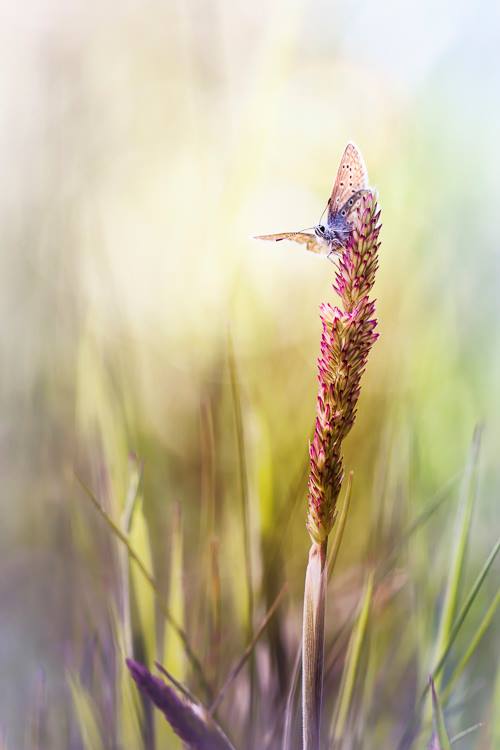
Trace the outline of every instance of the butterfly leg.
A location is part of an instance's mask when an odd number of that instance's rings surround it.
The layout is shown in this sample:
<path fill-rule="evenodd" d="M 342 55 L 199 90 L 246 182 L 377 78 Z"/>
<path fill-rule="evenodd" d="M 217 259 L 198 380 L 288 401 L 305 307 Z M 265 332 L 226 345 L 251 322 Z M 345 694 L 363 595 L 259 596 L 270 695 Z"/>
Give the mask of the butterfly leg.
<path fill-rule="evenodd" d="M 336 238 L 331 242 L 328 254 L 326 255 L 327 259 L 334 263 L 336 262 L 335 256 L 340 256 L 345 246 L 345 241 L 338 237 L 334 237 Z"/>

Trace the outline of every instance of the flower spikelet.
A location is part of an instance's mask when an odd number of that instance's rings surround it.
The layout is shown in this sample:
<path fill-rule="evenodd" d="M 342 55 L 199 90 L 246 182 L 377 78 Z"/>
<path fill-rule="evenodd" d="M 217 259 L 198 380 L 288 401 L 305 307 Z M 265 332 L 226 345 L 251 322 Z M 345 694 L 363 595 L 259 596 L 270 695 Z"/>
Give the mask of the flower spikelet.
<path fill-rule="evenodd" d="M 161 679 L 151 674 L 146 667 L 132 659 L 126 659 L 127 666 L 141 693 L 146 697 L 162 712 L 174 731 L 186 745 L 195 750 L 234 750 L 232 745 L 220 728 L 201 705 L 194 704 L 180 698 L 178 694 Z"/>
<path fill-rule="evenodd" d="M 369 193 L 360 200 L 353 222 L 353 230 L 349 241 L 340 258 L 333 288 L 341 300 L 338 307 L 324 302 L 320 307 L 322 330 L 318 363 L 318 376 L 319 386 L 314 436 L 309 448 L 310 462 L 307 527 L 312 540 L 319 543 L 326 539 L 333 526 L 337 501 L 343 477 L 342 442 L 353 425 L 360 391 L 360 383 L 371 347 L 378 337 L 376 332 L 375 303 L 369 296 L 373 286 L 378 263 L 380 217 L 375 194 Z"/>

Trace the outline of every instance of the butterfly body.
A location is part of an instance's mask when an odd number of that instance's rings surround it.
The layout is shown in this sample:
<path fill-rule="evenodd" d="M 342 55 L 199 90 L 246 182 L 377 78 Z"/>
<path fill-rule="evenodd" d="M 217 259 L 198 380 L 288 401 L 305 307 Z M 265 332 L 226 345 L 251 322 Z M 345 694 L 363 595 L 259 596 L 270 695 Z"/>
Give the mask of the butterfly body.
<path fill-rule="evenodd" d="M 259 236 L 257 239 L 277 241 L 288 239 L 305 245 L 308 251 L 324 255 L 328 257 L 341 251 L 347 244 L 352 232 L 352 221 L 354 209 L 363 194 L 369 192 L 367 171 L 359 149 L 352 143 L 348 143 L 340 163 L 332 193 L 328 202 L 327 224 L 318 224 L 314 229 L 314 234 L 303 232 L 291 232 Z"/>
<path fill-rule="evenodd" d="M 316 236 L 321 239 L 333 250 L 337 247 L 344 247 L 352 231 L 352 224 L 348 218 L 351 214 L 354 207 L 365 190 L 360 190 L 350 197 L 342 207 L 338 210 L 331 210 L 329 206 L 327 221 L 326 225 L 320 224 L 315 227 L 314 231 Z"/>
<path fill-rule="evenodd" d="M 322 237 L 328 242 L 334 243 L 338 241 L 342 241 L 345 236 L 350 234 L 352 226 L 347 219 L 339 214 L 334 214 L 328 221 L 326 226 L 322 225 L 318 225 L 315 229 L 315 233 L 318 237 Z"/>

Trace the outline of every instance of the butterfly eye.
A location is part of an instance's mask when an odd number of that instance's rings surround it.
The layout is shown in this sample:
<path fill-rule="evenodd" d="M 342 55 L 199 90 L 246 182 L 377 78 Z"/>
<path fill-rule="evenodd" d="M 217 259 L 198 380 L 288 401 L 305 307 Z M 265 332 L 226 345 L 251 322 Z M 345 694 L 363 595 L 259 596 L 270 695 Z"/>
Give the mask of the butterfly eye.
<path fill-rule="evenodd" d="M 325 226 L 320 224 L 318 228 L 322 234 L 325 230 Z"/>

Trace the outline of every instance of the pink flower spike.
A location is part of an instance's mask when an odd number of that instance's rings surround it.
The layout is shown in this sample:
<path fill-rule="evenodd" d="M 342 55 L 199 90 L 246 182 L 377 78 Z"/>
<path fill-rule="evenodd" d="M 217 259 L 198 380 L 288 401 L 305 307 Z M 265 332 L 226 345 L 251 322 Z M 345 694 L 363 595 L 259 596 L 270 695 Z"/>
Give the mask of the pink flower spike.
<path fill-rule="evenodd" d="M 342 302 L 338 307 L 325 302 L 320 305 L 322 328 L 318 366 L 318 381 L 317 414 L 314 437 L 310 445 L 310 472 L 308 488 L 308 505 L 307 528 L 313 542 L 322 543 L 328 536 L 333 526 L 337 500 L 343 479 L 342 442 L 353 425 L 360 391 L 360 383 L 371 347 L 377 339 L 374 300 L 368 298 L 374 284 L 378 263 L 380 216 L 375 194 L 369 193 L 362 197 L 353 221 L 354 226 L 350 239 L 339 260 L 333 287 Z"/>

